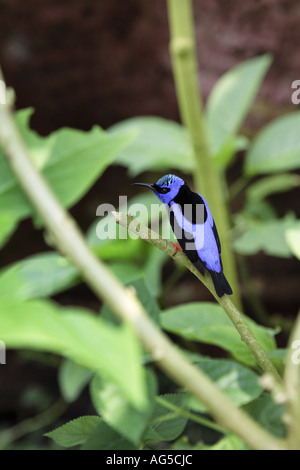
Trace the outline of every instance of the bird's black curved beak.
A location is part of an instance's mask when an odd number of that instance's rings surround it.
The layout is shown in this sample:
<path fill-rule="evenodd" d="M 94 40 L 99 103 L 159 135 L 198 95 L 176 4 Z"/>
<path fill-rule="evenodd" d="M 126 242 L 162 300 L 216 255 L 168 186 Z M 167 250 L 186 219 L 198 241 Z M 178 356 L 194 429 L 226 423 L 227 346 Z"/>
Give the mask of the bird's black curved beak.
<path fill-rule="evenodd" d="M 153 190 L 154 190 L 154 185 L 150 184 L 142 183 L 132 183 L 132 185 L 144 186 L 149 188 Z"/>

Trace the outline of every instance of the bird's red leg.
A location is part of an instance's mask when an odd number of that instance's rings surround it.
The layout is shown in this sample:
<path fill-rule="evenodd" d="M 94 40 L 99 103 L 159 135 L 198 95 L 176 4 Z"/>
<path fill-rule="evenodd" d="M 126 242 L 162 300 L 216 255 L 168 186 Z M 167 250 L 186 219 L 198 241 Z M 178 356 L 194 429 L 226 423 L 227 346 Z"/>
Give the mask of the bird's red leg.
<path fill-rule="evenodd" d="M 175 256 L 176 252 L 177 254 L 178 248 L 182 253 L 183 251 L 181 247 L 178 243 L 172 242 L 171 242 L 173 245 L 175 249 L 175 250 L 172 256 Z"/>

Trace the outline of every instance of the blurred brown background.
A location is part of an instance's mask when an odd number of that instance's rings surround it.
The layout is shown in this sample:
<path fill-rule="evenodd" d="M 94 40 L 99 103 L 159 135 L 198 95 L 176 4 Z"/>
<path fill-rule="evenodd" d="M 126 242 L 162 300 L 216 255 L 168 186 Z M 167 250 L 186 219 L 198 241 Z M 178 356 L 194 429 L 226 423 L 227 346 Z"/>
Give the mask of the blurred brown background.
<path fill-rule="evenodd" d="M 37 110 L 31 124 L 40 132 L 46 133 L 65 125 L 86 129 L 96 123 L 105 127 L 131 116 L 150 114 L 176 119 L 178 115 L 168 49 L 169 35 L 165 0 L 129 0 L 122 2 L 115 0 L 75 0 L 71 2 L 64 0 L 0 0 L 0 58 L 7 82 L 15 88 L 18 98 L 17 107 L 33 106 Z M 264 114 L 278 113 L 278 107 L 290 106 L 291 82 L 299 77 L 300 49 L 300 3 L 296 0 L 244 0 L 195 0 L 194 4 L 201 86 L 205 98 L 217 79 L 226 70 L 242 60 L 267 52 L 273 54 L 274 62 L 260 94 L 265 100 Z"/>
<path fill-rule="evenodd" d="M 7 83 L 15 89 L 17 98 L 16 108 L 35 107 L 35 113 L 31 122 L 32 127 L 44 136 L 63 125 L 87 130 L 95 123 L 105 128 L 131 116 L 152 115 L 179 120 L 168 47 L 169 35 L 165 0 L 72 0 L 0 0 L 0 61 Z M 273 54 L 273 63 L 268 73 L 244 130 L 251 136 L 264 124 L 285 112 L 297 109 L 291 102 L 291 83 L 300 78 L 300 4 L 298 0 L 195 0 L 194 4 L 201 88 L 205 100 L 219 76 L 240 61 L 267 52 Z M 294 317 L 299 305 L 299 263 L 295 260 L 270 257 L 261 253 L 248 259 L 250 270 L 267 311 Z M 8 421 L 20 420 L 29 413 L 20 406 L 16 412 L 15 405 L 20 388 L 24 388 L 24 375 L 31 384 L 37 375 L 47 383 L 47 390 L 55 389 L 56 369 L 51 372 L 38 365 L 36 370 L 21 364 L 18 357 L 12 356 L 5 369 L 6 379 L 0 390 L 5 409 L 0 409 Z M 93 222 L 99 199 L 108 193 L 119 194 L 133 194 L 125 169 L 115 167 L 106 172 L 102 179 L 71 212 L 85 229 Z M 43 249 L 43 236 L 35 231 L 30 221 L 25 221 L 0 255 L 0 266 Z M 299 214 L 299 197 L 295 190 L 281 195 L 270 198 L 280 216 L 290 208 Z M 60 301 L 93 306 L 93 296 L 85 287 L 79 286 L 66 297 L 61 297 Z M 182 301 L 199 299 L 199 283 L 193 285 L 192 278 L 188 277 L 183 291 L 179 286 L 178 295 L 185 295 Z M 241 172 L 241 159 L 229 171 L 229 179 L 234 180 Z M 238 200 L 231 209 L 235 210 L 242 202 Z M 204 287 L 201 294 L 205 300 L 206 293 Z M 119 190 L 112 189 L 117 181 Z"/>

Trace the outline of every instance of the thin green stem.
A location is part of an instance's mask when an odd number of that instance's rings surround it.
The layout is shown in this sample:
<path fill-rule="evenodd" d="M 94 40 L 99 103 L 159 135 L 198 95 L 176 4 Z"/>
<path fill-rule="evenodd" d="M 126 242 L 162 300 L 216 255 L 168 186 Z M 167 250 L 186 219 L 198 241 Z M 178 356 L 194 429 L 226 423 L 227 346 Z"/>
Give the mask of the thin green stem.
<path fill-rule="evenodd" d="M 174 286 L 180 279 L 183 275 L 184 275 L 185 271 L 180 265 L 176 265 L 176 268 L 166 280 L 164 284 L 163 295 L 166 295 Z"/>
<path fill-rule="evenodd" d="M 195 36 L 193 18 L 192 0 L 167 0 L 170 34 L 170 47 L 176 91 L 182 121 L 188 130 L 194 151 L 195 163 L 194 179 L 197 190 L 202 193 L 209 203 L 217 225 L 222 246 L 222 258 L 225 271 L 234 293 L 234 302 L 241 310 L 241 299 L 238 284 L 238 279 L 234 255 L 232 251 L 229 237 L 230 223 L 221 182 L 214 165 L 210 150 L 207 134 L 200 90 L 197 62 Z"/>
<path fill-rule="evenodd" d="M 228 430 L 209 420 L 199 415 L 197 415 L 181 407 L 176 406 L 176 405 L 171 403 L 167 400 L 160 396 L 156 397 L 156 401 L 163 406 L 169 409 L 174 412 L 165 416 L 163 420 L 170 420 L 180 416 L 184 417 L 204 426 L 208 427 L 220 433 L 224 434 L 228 434 Z M 162 418 L 158 417 L 157 421 L 158 425 L 162 420 Z"/>
<path fill-rule="evenodd" d="M 243 176 L 242 176 L 236 180 L 231 186 L 229 190 L 229 199 L 231 200 L 235 198 L 242 190 L 244 190 L 249 183 L 250 181 Z"/>
<path fill-rule="evenodd" d="M 68 406 L 64 401 L 60 398 L 49 408 L 33 417 L 26 419 L 15 425 L 10 428 L 4 430 L 0 432 L 0 449 L 3 449 L 13 442 L 27 435 L 32 432 L 42 429 L 54 422 L 58 418 L 65 412 Z"/>
<path fill-rule="evenodd" d="M 240 313 L 232 302 L 229 296 L 225 295 L 220 298 L 216 293 L 210 276 L 202 276 L 198 270 L 194 266 L 183 253 L 177 252 L 176 257 L 176 261 L 181 263 L 195 275 L 210 291 L 217 301 L 222 307 L 232 322 L 239 333 L 241 338 L 252 353 L 261 369 L 265 373 L 269 373 L 275 378 L 277 382 L 282 383 L 282 380 L 276 369 L 249 327 L 242 314 Z M 151 230 L 129 215 L 120 213 L 113 213 L 117 223 L 124 226 L 144 240 L 160 249 L 173 258 L 174 248 L 172 243 L 164 239 L 156 233 Z"/>

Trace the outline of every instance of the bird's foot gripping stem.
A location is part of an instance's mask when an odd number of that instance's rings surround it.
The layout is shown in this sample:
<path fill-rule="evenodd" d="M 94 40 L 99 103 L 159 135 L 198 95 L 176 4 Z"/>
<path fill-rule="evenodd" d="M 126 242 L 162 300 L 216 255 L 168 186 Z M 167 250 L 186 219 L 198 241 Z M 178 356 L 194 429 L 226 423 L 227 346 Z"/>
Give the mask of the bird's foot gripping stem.
<path fill-rule="evenodd" d="M 178 250 L 179 249 L 182 253 L 183 251 L 181 247 L 178 243 L 174 242 L 171 242 L 173 245 L 175 249 L 173 254 L 172 256 L 174 257 Z"/>

